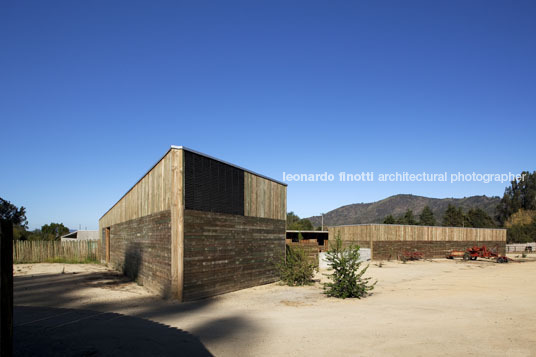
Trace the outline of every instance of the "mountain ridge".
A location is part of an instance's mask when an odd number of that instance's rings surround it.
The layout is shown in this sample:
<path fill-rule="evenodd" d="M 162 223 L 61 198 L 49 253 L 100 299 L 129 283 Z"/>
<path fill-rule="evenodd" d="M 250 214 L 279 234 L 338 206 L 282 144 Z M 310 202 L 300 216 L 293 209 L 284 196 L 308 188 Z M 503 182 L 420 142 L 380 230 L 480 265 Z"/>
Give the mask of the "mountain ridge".
<path fill-rule="evenodd" d="M 382 223 L 385 217 L 391 214 L 395 217 L 403 215 L 407 209 L 413 210 L 414 215 L 418 216 L 426 205 L 431 208 L 437 222 L 441 222 L 443 214 L 450 203 L 457 207 L 462 207 L 465 212 L 471 208 L 481 208 L 493 218 L 495 215 L 495 209 L 500 200 L 498 196 L 489 197 L 484 195 L 459 198 L 433 198 L 408 194 L 397 194 L 378 201 L 367 203 L 357 203 L 341 206 L 324 214 L 324 226 L 372 223 Z M 315 227 L 321 226 L 321 216 L 313 216 L 308 218 Z"/>

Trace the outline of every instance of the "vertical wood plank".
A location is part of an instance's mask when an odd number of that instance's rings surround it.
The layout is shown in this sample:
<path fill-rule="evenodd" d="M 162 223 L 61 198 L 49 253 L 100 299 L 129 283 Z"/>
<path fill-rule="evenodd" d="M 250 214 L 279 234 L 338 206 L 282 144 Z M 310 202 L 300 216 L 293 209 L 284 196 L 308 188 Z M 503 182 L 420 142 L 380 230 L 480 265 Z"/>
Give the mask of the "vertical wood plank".
<path fill-rule="evenodd" d="M 184 159 L 183 150 L 173 150 L 171 166 L 171 221 L 171 290 L 172 296 L 177 298 L 179 301 L 183 301 L 183 287 L 184 265 L 184 176 Z"/>

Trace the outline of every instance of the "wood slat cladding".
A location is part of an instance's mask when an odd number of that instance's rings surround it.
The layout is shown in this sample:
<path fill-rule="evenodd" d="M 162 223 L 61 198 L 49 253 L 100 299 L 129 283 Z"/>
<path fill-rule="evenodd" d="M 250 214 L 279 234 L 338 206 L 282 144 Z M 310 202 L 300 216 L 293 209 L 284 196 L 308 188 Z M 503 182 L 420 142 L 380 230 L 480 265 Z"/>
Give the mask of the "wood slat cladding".
<path fill-rule="evenodd" d="M 244 171 L 232 166 L 207 157 L 202 156 L 192 152 L 184 151 L 184 168 L 185 174 L 184 181 L 185 209 L 212 212 L 242 215 L 244 214 Z"/>
<path fill-rule="evenodd" d="M 172 147 L 160 161 L 131 188 L 98 222 L 103 242 L 109 227 L 110 235 L 110 264 L 157 292 L 181 301 L 197 299 L 278 280 L 274 264 L 285 252 L 286 186 L 240 168 L 182 147 Z M 249 184 L 246 189 L 245 181 L 247 177 Z M 245 203 L 249 206 L 246 214 Z M 101 259 L 105 256 L 104 250 Z"/>
<path fill-rule="evenodd" d="M 172 155 L 173 150 L 170 150 L 161 160 L 128 191 L 99 221 L 99 225 L 101 229 L 112 225 L 170 209 L 171 205 L 171 177 Z"/>
<path fill-rule="evenodd" d="M 506 230 L 502 229 L 471 228 L 453 227 L 443 227 L 423 226 L 369 224 L 371 225 L 336 226 L 328 228 L 330 241 L 334 241 L 339 233 L 343 241 L 370 241 L 374 242 L 379 241 L 491 241 L 506 242 Z"/>
<path fill-rule="evenodd" d="M 248 216 L 274 219 L 281 220 L 286 220 L 286 186 L 270 180 L 255 175 L 248 172 L 244 172 L 244 215 Z"/>
<path fill-rule="evenodd" d="M 171 209 L 110 226 L 110 264 L 116 269 L 153 291 L 164 296 L 168 296 L 171 288 Z"/>
<path fill-rule="evenodd" d="M 274 263 L 284 255 L 285 249 L 285 221 L 272 219 L 189 210 L 184 211 L 184 277 L 183 300 L 194 300 L 227 292 L 276 281 L 278 276 Z"/>
<path fill-rule="evenodd" d="M 405 251 L 419 251 L 427 258 L 443 258 L 448 250 L 464 250 L 474 245 L 480 246 L 485 245 L 504 254 L 506 239 L 506 229 L 500 229 L 445 227 L 370 224 L 368 225 L 340 226 L 329 227 L 329 241 L 331 245 L 339 234 L 345 246 L 355 244 L 372 249 L 372 258 L 376 260 L 381 259 L 396 259 Z"/>
<path fill-rule="evenodd" d="M 505 242 L 497 241 L 409 241 L 378 241 L 374 242 L 373 259 L 378 260 L 382 260 L 399 259 L 401 254 L 405 252 L 412 252 L 416 251 L 422 253 L 424 259 L 441 258 L 445 258 L 447 254 L 454 250 L 464 251 L 469 247 L 486 245 L 486 247 L 503 255 L 505 254 Z"/>

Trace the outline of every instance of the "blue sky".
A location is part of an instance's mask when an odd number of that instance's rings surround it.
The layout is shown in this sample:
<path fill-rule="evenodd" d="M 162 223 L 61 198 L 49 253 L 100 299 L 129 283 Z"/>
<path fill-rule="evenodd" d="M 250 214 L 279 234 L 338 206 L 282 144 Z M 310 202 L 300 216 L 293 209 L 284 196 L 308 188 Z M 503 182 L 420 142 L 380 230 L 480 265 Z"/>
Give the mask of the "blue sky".
<path fill-rule="evenodd" d="M 515 172 L 535 169 L 536 95 L 536 4 L 532 1 L 242 1 L 238 2 L 168 1 L 5 1 L 0 6 L 0 134 L 2 143 L 0 197 L 27 208 L 31 229 L 52 221 L 61 222 L 72 228 L 96 229 L 99 218 L 173 145 L 183 145 L 281 180 L 282 173 L 363 172 Z M 367 183 L 288 183 L 288 209 L 307 217 L 345 204 L 375 201 L 400 192 L 435 197 L 460 197 L 474 195 L 502 195 L 507 183 L 389 183 L 376 181 Z"/>

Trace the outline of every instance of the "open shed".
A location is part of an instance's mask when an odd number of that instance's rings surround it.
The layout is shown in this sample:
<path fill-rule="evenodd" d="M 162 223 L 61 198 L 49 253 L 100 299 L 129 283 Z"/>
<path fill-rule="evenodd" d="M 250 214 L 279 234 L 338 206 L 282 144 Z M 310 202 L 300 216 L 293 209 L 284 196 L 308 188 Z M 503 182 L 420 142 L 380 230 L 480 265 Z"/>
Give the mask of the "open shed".
<path fill-rule="evenodd" d="M 154 291 L 184 301 L 198 299 L 253 286 L 272 282 L 278 279 L 274 262 L 285 254 L 286 197 L 286 184 L 187 148 L 172 146 L 162 158 L 99 220 L 99 230 L 103 244 L 103 260 Z"/>
<path fill-rule="evenodd" d="M 61 236 L 61 241 L 98 241 L 99 239 L 99 235 L 98 231 L 94 230 L 78 230 L 69 233 L 65 235 Z"/>

